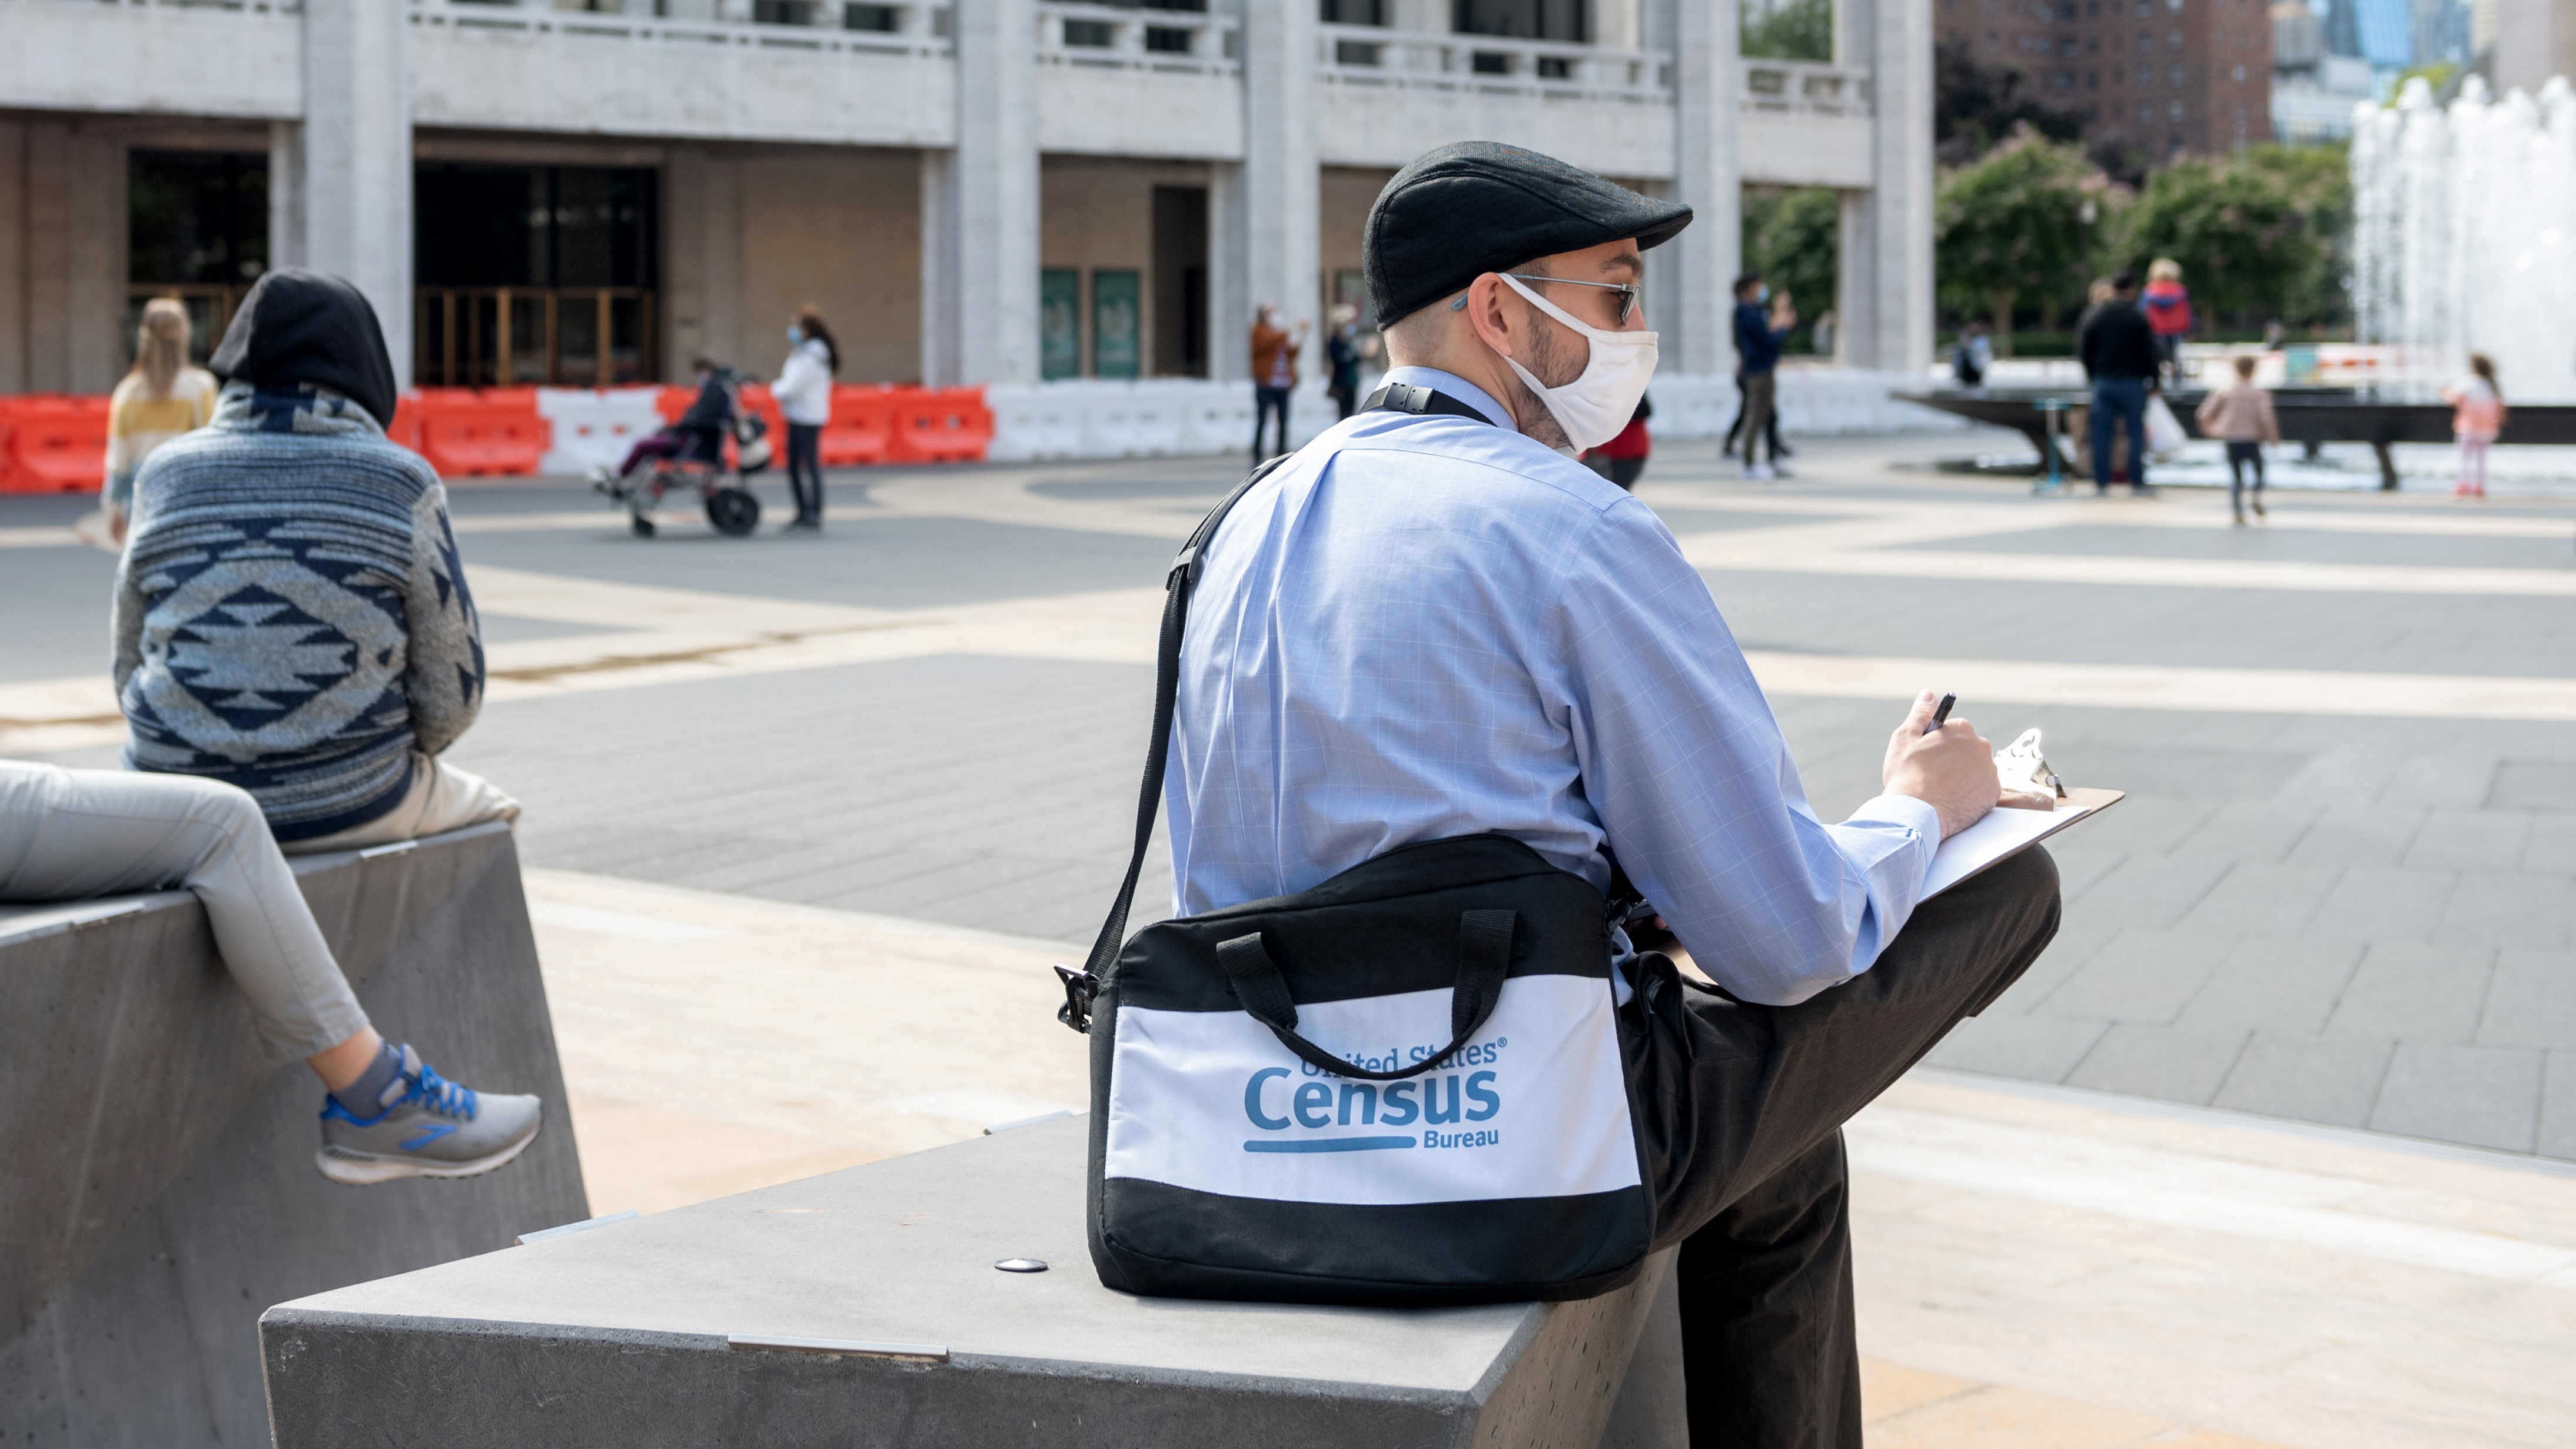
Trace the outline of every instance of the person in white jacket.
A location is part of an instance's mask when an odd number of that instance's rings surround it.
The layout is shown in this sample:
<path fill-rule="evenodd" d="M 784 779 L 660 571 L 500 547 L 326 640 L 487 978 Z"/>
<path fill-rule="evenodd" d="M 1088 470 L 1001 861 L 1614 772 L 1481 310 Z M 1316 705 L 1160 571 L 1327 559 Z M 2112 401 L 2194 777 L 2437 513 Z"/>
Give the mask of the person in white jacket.
<path fill-rule="evenodd" d="M 819 457 L 819 435 L 830 420 L 832 379 L 839 362 L 836 342 L 820 317 L 811 307 L 800 310 L 786 332 L 792 349 L 771 391 L 787 424 L 787 472 L 796 507 L 796 517 L 785 526 L 789 532 L 819 532 L 823 518 L 823 483 Z"/>

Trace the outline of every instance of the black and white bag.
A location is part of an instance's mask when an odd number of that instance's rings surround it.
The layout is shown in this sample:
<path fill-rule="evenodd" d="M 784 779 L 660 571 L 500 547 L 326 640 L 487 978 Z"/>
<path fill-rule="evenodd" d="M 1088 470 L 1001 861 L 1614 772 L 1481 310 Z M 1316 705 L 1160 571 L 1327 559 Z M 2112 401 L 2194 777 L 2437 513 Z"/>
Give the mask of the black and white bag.
<path fill-rule="evenodd" d="M 1641 1268 L 1655 1229 L 1644 1142 L 1631 1101 L 1650 1032 L 1623 1029 L 1614 1001 L 1605 900 L 1591 885 L 1501 834 L 1425 842 L 1389 851 L 1304 892 L 1153 925 L 1120 944 L 1162 790 L 1189 593 L 1221 520 L 1268 469 L 1254 474 L 1203 521 L 1172 568 L 1160 641 L 1156 705 L 1130 868 L 1083 972 L 1065 970 L 1065 1023 L 1091 1034 L 1092 1096 L 1088 1208 L 1091 1255 L 1107 1286 L 1144 1295 L 1406 1306 L 1584 1298 L 1622 1286 Z"/>

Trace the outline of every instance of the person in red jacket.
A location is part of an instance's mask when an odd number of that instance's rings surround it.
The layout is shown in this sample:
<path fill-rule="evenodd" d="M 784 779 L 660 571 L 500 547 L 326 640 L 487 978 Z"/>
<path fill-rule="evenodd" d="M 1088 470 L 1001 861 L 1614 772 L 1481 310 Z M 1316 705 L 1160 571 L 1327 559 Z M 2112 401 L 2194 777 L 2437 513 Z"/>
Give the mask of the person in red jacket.
<path fill-rule="evenodd" d="M 2194 329 L 2194 321 L 2180 265 L 2170 258 L 2160 258 L 2149 264 L 2149 282 L 2140 300 L 2154 335 L 2165 383 L 2170 386 L 2179 384 L 2178 358 L 2180 342 Z"/>
<path fill-rule="evenodd" d="M 1632 491 L 1646 464 L 1651 448 L 1647 422 L 1652 412 L 1650 399 L 1642 395 L 1629 423 L 1608 442 L 1586 454 L 1582 461 L 1621 488 Z"/>

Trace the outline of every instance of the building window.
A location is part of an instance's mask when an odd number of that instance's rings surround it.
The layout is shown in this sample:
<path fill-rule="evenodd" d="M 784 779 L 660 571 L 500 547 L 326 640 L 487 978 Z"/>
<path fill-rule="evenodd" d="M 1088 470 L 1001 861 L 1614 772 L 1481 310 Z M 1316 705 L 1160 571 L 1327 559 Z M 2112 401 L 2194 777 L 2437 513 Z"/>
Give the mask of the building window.
<path fill-rule="evenodd" d="M 2246 79 L 2246 67 L 2237 64 L 2232 71 L 2232 79 L 2241 83 Z"/>
<path fill-rule="evenodd" d="M 755 0 L 752 19 L 757 23 L 802 26 L 811 26 L 814 20 L 815 0 Z"/>
<path fill-rule="evenodd" d="M 1194 32 L 1179 27 L 1147 26 L 1145 33 L 1145 48 L 1150 52 L 1174 54 L 1188 54 L 1192 52 Z"/>
<path fill-rule="evenodd" d="M 1512 54 L 1505 52 L 1490 52 L 1478 51 L 1471 55 L 1471 71 L 1476 74 L 1505 75 L 1512 73 Z"/>
<path fill-rule="evenodd" d="M 1320 0 L 1321 19 L 1324 23 L 1374 26 L 1381 27 L 1385 25 L 1384 0 Z"/>
<path fill-rule="evenodd" d="M 901 13 L 897 6 L 873 4 L 848 4 L 843 11 L 843 25 L 846 30 L 885 33 L 894 33 L 900 29 Z"/>
<path fill-rule="evenodd" d="M 2178 122 L 2185 117 L 2185 107 L 2183 102 L 2178 100 L 2169 103 L 2169 119 Z"/>
<path fill-rule="evenodd" d="M 2085 84 L 2088 89 L 2099 89 L 2101 80 L 2101 73 L 2097 70 L 2087 72 Z"/>
<path fill-rule="evenodd" d="M 1335 62 L 1341 65 L 1375 67 L 1382 65 L 1382 47 L 1376 43 L 1343 39 L 1335 42 Z"/>
<path fill-rule="evenodd" d="M 2183 87 L 2185 83 L 2186 73 L 2183 67 L 2177 66 L 2171 69 L 2169 74 L 2170 84 L 2177 89 Z"/>
<path fill-rule="evenodd" d="M 1459 33 L 1582 43 L 1589 40 L 1587 0 L 1453 0 L 1453 30 Z"/>
<path fill-rule="evenodd" d="M 1573 78 L 1571 58 L 1559 56 L 1541 56 L 1536 59 L 1536 73 L 1540 79 L 1569 80 Z"/>
<path fill-rule="evenodd" d="M 2151 122 L 2154 114 L 2152 105 L 2142 103 L 2138 108 L 2138 119 L 2142 124 Z"/>
<path fill-rule="evenodd" d="M 1068 47 L 1093 48 L 1111 48 L 1114 43 L 1114 28 L 1109 22 L 1067 19 L 1063 21 L 1063 43 Z"/>

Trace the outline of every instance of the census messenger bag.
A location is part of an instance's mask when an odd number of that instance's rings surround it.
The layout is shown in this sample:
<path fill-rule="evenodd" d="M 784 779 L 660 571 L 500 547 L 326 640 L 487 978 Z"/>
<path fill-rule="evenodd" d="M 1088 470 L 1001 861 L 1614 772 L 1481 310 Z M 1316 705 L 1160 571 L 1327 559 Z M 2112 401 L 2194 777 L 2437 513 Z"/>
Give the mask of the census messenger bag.
<path fill-rule="evenodd" d="M 1583 1298 L 1621 1287 L 1642 1267 L 1654 1225 L 1613 983 L 1603 895 L 1514 839 L 1490 833 L 1393 849 L 1305 891 L 1157 924 L 1121 941 L 1161 794 L 1190 589 L 1224 515 L 1269 469 L 1261 470 L 1207 516 L 1173 566 L 1161 632 L 1155 712 L 1130 868 L 1083 972 L 1065 969 L 1064 1022 L 1090 1034 L 1092 1076 L 1087 1213 L 1092 1257 L 1106 1286 L 1145 1295 L 1398 1306 Z"/>

